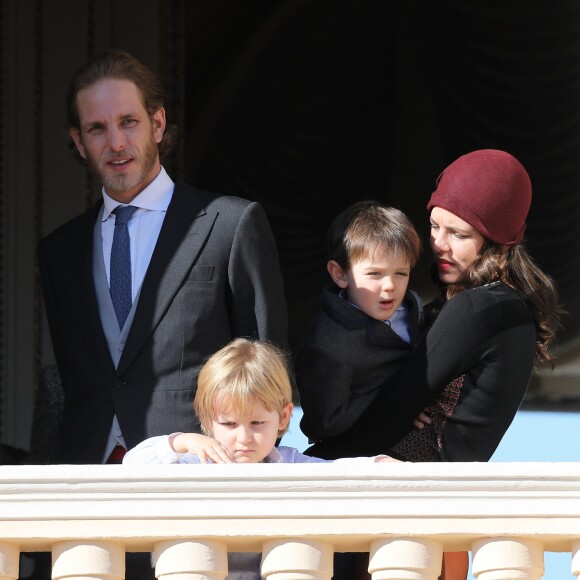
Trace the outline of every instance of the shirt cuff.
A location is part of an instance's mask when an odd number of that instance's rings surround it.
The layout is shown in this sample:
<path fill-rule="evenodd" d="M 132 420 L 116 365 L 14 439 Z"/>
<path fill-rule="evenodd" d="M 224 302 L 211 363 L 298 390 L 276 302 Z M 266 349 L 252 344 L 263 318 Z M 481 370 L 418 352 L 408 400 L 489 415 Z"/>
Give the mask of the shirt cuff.
<path fill-rule="evenodd" d="M 172 443 L 174 438 L 181 433 L 177 432 L 165 437 L 161 437 L 157 444 L 157 452 L 158 456 L 162 463 L 175 463 L 184 454 L 176 452 L 173 448 Z"/>

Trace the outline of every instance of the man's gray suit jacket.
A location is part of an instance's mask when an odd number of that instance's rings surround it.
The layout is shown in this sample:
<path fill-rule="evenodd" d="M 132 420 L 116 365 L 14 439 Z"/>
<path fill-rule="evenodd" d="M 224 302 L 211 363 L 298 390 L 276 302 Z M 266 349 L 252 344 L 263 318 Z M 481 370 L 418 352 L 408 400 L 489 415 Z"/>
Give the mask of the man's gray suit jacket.
<path fill-rule="evenodd" d="M 142 286 L 131 326 L 117 366 L 113 363 L 100 319 L 93 274 L 93 232 L 101 202 L 56 230 L 39 243 L 38 253 L 45 304 L 55 356 L 61 374 L 65 398 L 63 428 L 59 450 L 59 460 L 64 463 L 101 463 L 113 418 L 116 413 L 127 447 L 132 447 L 147 437 L 179 431 L 200 431 L 192 406 L 198 372 L 206 358 L 237 336 L 267 339 L 281 346 L 286 346 L 287 313 L 276 247 L 268 221 L 260 205 L 237 197 L 222 196 L 177 183 Z"/>

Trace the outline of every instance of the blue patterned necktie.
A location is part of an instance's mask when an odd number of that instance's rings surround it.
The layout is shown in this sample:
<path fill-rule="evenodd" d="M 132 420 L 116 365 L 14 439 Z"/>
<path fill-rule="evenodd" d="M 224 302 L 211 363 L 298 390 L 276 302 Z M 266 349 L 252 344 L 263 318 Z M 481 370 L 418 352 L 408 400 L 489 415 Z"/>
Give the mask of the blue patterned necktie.
<path fill-rule="evenodd" d="M 118 206 L 113 212 L 116 217 L 110 260 L 110 291 L 113 304 L 121 330 L 123 327 L 132 305 L 132 291 L 130 241 L 128 223 L 137 208 L 132 206 Z"/>

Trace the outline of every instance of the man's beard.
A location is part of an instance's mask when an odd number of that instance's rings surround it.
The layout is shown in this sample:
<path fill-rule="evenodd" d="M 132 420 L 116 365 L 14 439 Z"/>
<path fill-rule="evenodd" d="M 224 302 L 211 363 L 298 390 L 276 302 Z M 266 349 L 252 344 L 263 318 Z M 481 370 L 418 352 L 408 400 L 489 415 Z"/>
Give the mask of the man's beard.
<path fill-rule="evenodd" d="M 89 155 L 86 159 L 90 170 L 94 174 L 99 178 L 105 190 L 109 194 L 121 194 L 139 186 L 146 178 L 157 161 L 158 153 L 157 143 L 151 137 L 141 155 L 134 148 L 128 148 L 119 153 L 112 153 L 104 155 L 99 161 Z M 108 173 L 103 169 L 109 161 L 126 156 L 131 157 L 138 167 L 127 175 L 119 174 L 117 175 Z"/>

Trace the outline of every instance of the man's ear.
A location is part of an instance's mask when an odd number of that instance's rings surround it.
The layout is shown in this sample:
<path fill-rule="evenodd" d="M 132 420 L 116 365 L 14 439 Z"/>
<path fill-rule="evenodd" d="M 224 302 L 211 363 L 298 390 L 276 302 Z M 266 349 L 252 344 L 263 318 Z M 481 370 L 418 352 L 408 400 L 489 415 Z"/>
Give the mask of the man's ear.
<path fill-rule="evenodd" d="M 156 143 L 160 143 L 163 137 L 164 132 L 166 125 L 166 118 L 165 109 L 162 107 L 152 115 L 151 119 L 153 130 L 153 135 Z"/>
<path fill-rule="evenodd" d="M 81 156 L 84 159 L 86 159 L 86 154 L 85 149 L 82 142 L 80 133 L 79 129 L 74 127 L 69 128 L 69 134 Z"/>
<path fill-rule="evenodd" d="M 342 268 L 337 262 L 333 260 L 329 260 L 327 264 L 327 269 L 332 279 L 337 286 L 341 288 L 348 288 L 348 282 L 345 271 Z"/>

